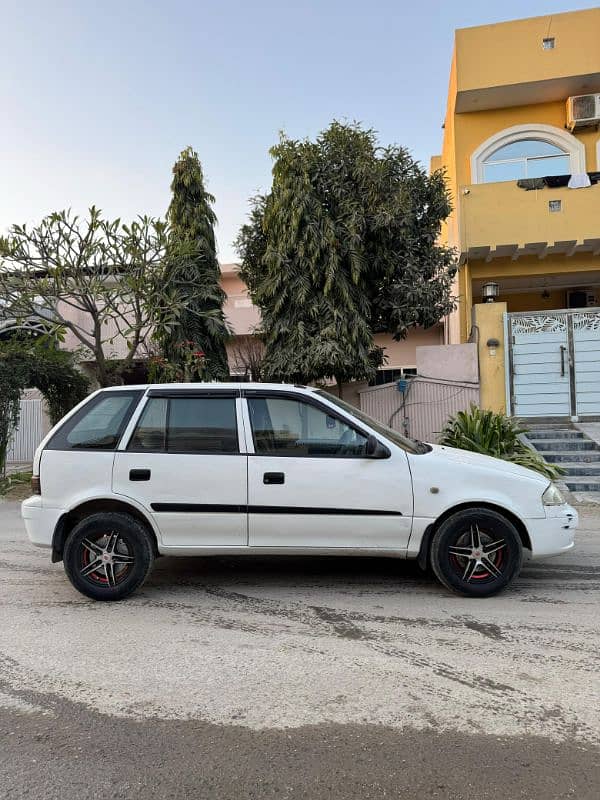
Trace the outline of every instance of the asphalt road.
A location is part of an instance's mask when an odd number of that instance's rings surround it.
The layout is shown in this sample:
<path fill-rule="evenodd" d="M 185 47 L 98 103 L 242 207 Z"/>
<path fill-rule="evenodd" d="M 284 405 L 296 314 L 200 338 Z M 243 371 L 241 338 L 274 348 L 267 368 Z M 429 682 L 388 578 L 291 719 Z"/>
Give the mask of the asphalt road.
<path fill-rule="evenodd" d="M 501 596 L 480 602 L 452 596 L 410 563 L 379 559 L 290 558 L 160 559 L 148 584 L 131 599 L 119 604 L 97 604 L 77 594 L 46 552 L 28 546 L 15 504 L 0 505 L 0 796 L 10 798 L 220 798 L 500 798 L 598 798 L 600 791 L 600 512 L 584 509 L 577 548 L 566 556 L 526 565 L 518 582 Z"/>

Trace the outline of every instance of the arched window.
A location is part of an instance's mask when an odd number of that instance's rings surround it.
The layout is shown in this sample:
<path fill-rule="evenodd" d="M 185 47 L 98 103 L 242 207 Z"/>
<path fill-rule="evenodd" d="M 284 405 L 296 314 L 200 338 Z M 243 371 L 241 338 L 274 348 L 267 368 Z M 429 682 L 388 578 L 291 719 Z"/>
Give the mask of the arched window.
<path fill-rule="evenodd" d="M 565 130 L 540 123 L 514 126 L 495 133 L 485 141 L 471 154 L 471 179 L 473 183 L 509 181 L 553 175 L 581 173 L 586 171 L 584 143 Z"/>
<path fill-rule="evenodd" d="M 549 175 L 570 174 L 570 154 L 555 145 L 545 141 L 533 139 L 522 139 L 500 147 L 488 156 L 483 162 L 483 182 L 515 181 L 524 178 L 534 178 Z"/>

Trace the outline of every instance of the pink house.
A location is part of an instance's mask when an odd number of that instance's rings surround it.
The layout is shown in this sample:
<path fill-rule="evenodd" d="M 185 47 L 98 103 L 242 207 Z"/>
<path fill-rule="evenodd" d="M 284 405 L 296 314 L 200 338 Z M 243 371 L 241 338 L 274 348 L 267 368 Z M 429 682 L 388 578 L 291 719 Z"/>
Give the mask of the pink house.
<path fill-rule="evenodd" d="M 227 295 L 225 311 L 229 323 L 235 335 L 235 339 L 228 348 L 230 365 L 233 373 L 241 372 L 241 365 L 236 363 L 235 353 L 236 345 L 240 338 L 250 336 L 260 322 L 260 313 L 252 303 L 246 286 L 238 275 L 239 265 L 235 263 L 221 264 L 222 286 Z M 377 383 L 385 383 L 407 374 L 414 374 L 416 370 L 416 347 L 424 345 L 438 345 L 444 343 L 444 324 L 440 324 L 426 330 L 418 328 L 411 331 L 405 340 L 397 342 L 388 334 L 376 334 L 375 343 L 384 348 L 387 359 L 386 364 L 381 368 Z"/>
<path fill-rule="evenodd" d="M 227 347 L 230 367 L 232 376 L 243 377 L 247 369 L 239 353 L 252 347 L 248 343 L 252 341 L 252 335 L 260 324 L 260 312 L 252 303 L 246 286 L 239 276 L 239 265 L 235 263 L 223 263 L 221 267 L 221 283 L 227 297 L 224 308 L 225 314 L 234 337 Z M 397 342 L 388 334 L 376 334 L 375 343 L 384 348 L 387 359 L 385 365 L 379 370 L 377 384 L 387 383 L 406 375 L 416 374 L 416 348 L 423 345 L 434 345 L 445 344 L 444 322 L 426 330 L 418 328 L 411 331 L 405 340 Z M 127 343 L 116 328 L 105 331 L 105 336 L 110 340 L 105 352 L 112 358 L 123 358 L 127 353 Z M 86 315 L 69 306 L 62 304 L 61 313 L 72 318 L 83 328 L 86 322 Z M 75 350 L 81 346 L 79 341 L 72 333 L 67 331 L 64 344 L 67 349 Z M 149 354 L 145 352 L 139 352 L 137 375 L 131 377 L 139 380 L 144 373 L 143 364 Z M 365 385 L 356 385 L 357 390 Z"/>

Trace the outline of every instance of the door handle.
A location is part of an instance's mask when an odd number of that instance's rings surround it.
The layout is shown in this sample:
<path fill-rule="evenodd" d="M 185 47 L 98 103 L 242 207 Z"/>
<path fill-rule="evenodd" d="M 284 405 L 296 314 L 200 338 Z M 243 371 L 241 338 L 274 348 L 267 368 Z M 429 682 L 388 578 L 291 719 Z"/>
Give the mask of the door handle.
<path fill-rule="evenodd" d="M 150 480 L 151 474 L 151 469 L 131 469 L 129 473 L 129 481 L 146 481 Z"/>
<path fill-rule="evenodd" d="M 266 472 L 263 476 L 263 484 L 284 484 L 285 480 L 285 474 L 282 472 Z"/>
<path fill-rule="evenodd" d="M 561 377 L 565 377 L 565 355 L 566 347 L 563 345 L 560 346 L 561 368 Z"/>

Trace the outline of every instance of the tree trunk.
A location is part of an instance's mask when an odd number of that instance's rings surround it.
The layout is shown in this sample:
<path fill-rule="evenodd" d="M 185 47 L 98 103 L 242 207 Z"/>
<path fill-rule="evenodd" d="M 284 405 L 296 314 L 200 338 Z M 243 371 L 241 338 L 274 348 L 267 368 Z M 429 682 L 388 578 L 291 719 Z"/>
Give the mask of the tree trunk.
<path fill-rule="evenodd" d="M 336 382 L 338 391 L 338 395 L 339 399 L 343 399 L 343 384 L 342 379 L 336 376 Z"/>
<path fill-rule="evenodd" d="M 111 384 L 111 380 L 102 348 L 100 347 L 95 349 L 94 355 L 95 359 L 94 370 L 96 377 L 96 379 L 101 388 L 108 388 Z"/>

